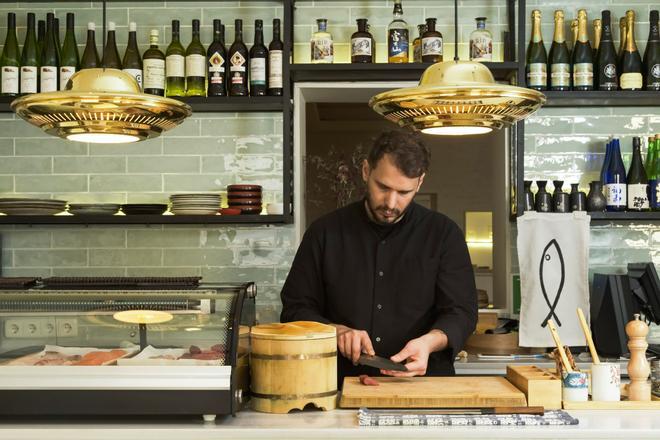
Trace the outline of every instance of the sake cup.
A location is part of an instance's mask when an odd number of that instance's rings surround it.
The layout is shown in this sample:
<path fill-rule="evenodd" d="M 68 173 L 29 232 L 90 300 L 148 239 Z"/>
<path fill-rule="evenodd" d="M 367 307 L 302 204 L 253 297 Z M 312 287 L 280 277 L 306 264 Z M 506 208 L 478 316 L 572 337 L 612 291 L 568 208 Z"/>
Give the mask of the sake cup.
<path fill-rule="evenodd" d="M 598 364 L 592 364 L 591 371 L 591 392 L 593 401 L 620 401 L 620 367 L 618 363 L 600 363 Z"/>
<path fill-rule="evenodd" d="M 588 401 L 588 375 L 584 372 L 570 372 L 572 373 L 564 372 L 562 380 L 562 392 L 563 400 L 568 401 Z"/>

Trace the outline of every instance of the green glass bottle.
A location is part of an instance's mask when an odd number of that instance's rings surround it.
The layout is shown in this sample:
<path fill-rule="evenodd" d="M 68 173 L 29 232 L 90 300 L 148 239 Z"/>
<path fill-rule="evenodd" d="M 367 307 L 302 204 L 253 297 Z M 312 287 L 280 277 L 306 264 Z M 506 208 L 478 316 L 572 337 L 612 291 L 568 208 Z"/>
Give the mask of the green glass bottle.
<path fill-rule="evenodd" d="M 652 166 L 653 171 L 652 172 L 653 185 L 650 191 L 654 192 L 650 194 L 650 198 L 653 202 L 650 208 L 654 211 L 660 211 L 660 134 L 655 135 L 654 150 L 654 156 Z"/>
<path fill-rule="evenodd" d="M 129 22 L 129 36 L 128 43 L 122 63 L 123 69 L 124 72 L 128 73 L 135 78 L 141 90 L 143 87 L 143 64 L 137 44 L 137 35 L 136 37 L 137 26 L 135 22 Z"/>
<path fill-rule="evenodd" d="M 159 31 L 153 28 L 150 32 L 150 46 L 143 56 L 143 81 L 144 93 L 161 96 L 165 96 L 165 56 L 158 46 L 159 40 Z"/>
<path fill-rule="evenodd" d="M 61 45 L 60 34 L 59 19 L 55 17 L 54 16 L 53 27 L 54 35 L 56 47 L 58 52 L 58 59 L 62 60 L 61 59 Z"/>
<path fill-rule="evenodd" d="M 185 59 L 186 85 L 186 96 L 206 96 L 206 50 L 200 40 L 200 21 L 197 19 L 192 19 L 192 39 L 186 50 Z"/>
<path fill-rule="evenodd" d="M 84 51 L 81 61 L 80 66 L 81 69 L 97 68 L 101 66 L 100 60 L 96 45 L 95 36 L 95 22 L 89 22 L 88 25 L 86 45 Z"/>
<path fill-rule="evenodd" d="M 20 55 L 16 33 L 16 18 L 15 13 L 8 13 L 7 26 L 7 34 L 0 62 L 1 74 L 1 92 L 2 96 L 16 96 L 19 92 L 19 83 Z"/>
<path fill-rule="evenodd" d="M 171 42 L 166 51 L 166 82 L 167 84 L 166 93 L 168 97 L 181 97 L 185 96 L 185 51 L 180 42 L 180 24 L 179 20 L 172 20 L 172 37 Z"/>
<path fill-rule="evenodd" d="M 532 31 L 530 41 L 527 48 L 526 71 L 527 87 L 533 89 L 542 91 L 547 89 L 547 55 L 541 33 L 541 12 L 538 10 L 532 10 Z"/>
<path fill-rule="evenodd" d="M 576 41 L 572 52 L 573 78 L 573 90 L 586 91 L 593 90 L 593 51 L 589 41 L 587 27 L 588 20 L 587 17 L 587 11 L 581 8 L 578 12 L 578 37 Z"/>
<path fill-rule="evenodd" d="M 103 54 L 102 65 L 105 68 L 109 68 L 122 69 L 121 59 L 120 58 L 116 43 L 116 27 L 114 22 L 108 22 L 108 31 L 107 35 L 106 44 Z"/>
<path fill-rule="evenodd" d="M 38 93 L 38 74 L 39 62 L 37 56 L 38 50 L 35 29 L 35 13 L 27 13 L 27 21 L 28 27 L 21 57 L 20 82 L 20 93 L 25 94 Z"/>
<path fill-rule="evenodd" d="M 42 93 L 58 91 L 59 50 L 58 52 L 54 32 L 54 13 L 48 13 L 46 23 L 46 34 L 41 58 L 39 75 L 40 77 L 40 92 Z"/>
<path fill-rule="evenodd" d="M 621 62 L 621 67 L 620 86 L 622 90 L 641 90 L 643 87 L 642 64 L 642 60 L 635 41 L 634 32 L 634 27 L 635 13 L 631 10 L 626 11 L 626 40 L 624 49 L 622 53 Z"/>
<path fill-rule="evenodd" d="M 79 57 L 74 30 L 74 13 L 67 13 L 66 18 L 66 32 L 64 42 L 61 53 L 61 60 L 59 74 L 60 90 L 65 90 L 66 85 L 70 78 L 79 68 Z"/>
<path fill-rule="evenodd" d="M 554 29 L 553 42 L 551 46 L 548 64 L 549 78 L 549 89 L 555 91 L 566 91 L 570 90 L 571 74 L 571 68 L 569 52 L 565 38 L 564 29 L 564 12 L 561 10 L 556 10 L 554 13 L 555 28 Z"/>

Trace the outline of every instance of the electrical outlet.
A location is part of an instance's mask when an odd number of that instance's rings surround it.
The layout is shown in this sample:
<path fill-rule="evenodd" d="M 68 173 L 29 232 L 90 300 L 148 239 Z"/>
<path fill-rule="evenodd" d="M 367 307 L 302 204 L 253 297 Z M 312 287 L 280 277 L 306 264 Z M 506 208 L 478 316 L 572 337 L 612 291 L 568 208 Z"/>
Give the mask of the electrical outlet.
<path fill-rule="evenodd" d="M 56 323 L 54 318 L 45 318 L 41 321 L 40 330 L 40 335 L 43 337 L 53 337 L 57 336 L 56 329 Z"/>
<path fill-rule="evenodd" d="M 73 317 L 56 317 L 56 328 L 58 337 L 72 337 L 78 335 L 78 331 L 77 318 Z"/>
<path fill-rule="evenodd" d="M 21 336 L 22 324 L 22 320 L 18 319 L 9 319 L 4 321 L 4 334 L 6 338 L 19 338 L 23 336 Z"/>
<path fill-rule="evenodd" d="M 12 318 L 4 321 L 4 334 L 6 338 L 46 338 L 58 336 L 61 337 L 72 337 L 77 336 L 78 332 L 77 319 L 73 317 L 58 318 L 38 317 L 24 317 L 22 318 Z"/>

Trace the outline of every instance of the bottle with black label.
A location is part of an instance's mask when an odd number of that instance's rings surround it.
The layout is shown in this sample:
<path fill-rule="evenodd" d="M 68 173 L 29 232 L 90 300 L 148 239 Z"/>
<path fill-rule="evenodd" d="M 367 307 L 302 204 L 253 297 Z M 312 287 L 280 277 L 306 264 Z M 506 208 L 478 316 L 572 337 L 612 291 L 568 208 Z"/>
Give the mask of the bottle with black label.
<path fill-rule="evenodd" d="M 116 27 L 114 22 L 108 22 L 108 30 L 106 44 L 105 48 L 103 52 L 102 64 L 104 68 L 122 69 L 121 60 L 117 47 L 116 42 Z"/>
<path fill-rule="evenodd" d="M 602 27 L 602 32 L 599 44 L 595 66 L 598 85 L 599 90 L 611 91 L 618 89 L 617 59 L 612 36 L 611 23 L 611 16 L 609 10 L 604 10 L 601 15 Z"/>
<path fill-rule="evenodd" d="M 443 61 L 443 39 L 442 34 L 435 29 L 436 22 L 436 18 L 426 18 L 426 30 L 422 36 L 421 43 L 422 61 L 434 63 Z"/>
<path fill-rule="evenodd" d="M 137 39 L 136 34 L 137 26 L 135 22 L 129 22 L 129 36 L 128 43 L 122 63 L 124 72 L 128 73 L 135 78 L 141 90 L 143 89 L 143 64 L 137 44 Z"/>
<path fill-rule="evenodd" d="M 53 27 L 54 17 L 54 13 L 47 13 L 46 28 L 46 32 L 40 65 L 40 92 L 43 93 L 57 91 L 58 86 L 59 52 L 56 46 L 54 31 Z"/>
<path fill-rule="evenodd" d="M 586 91 L 593 90 L 593 52 L 588 38 L 587 23 L 588 23 L 586 10 L 580 9 L 578 13 L 578 37 L 572 53 L 573 75 L 573 90 Z"/>
<path fill-rule="evenodd" d="M 1 92 L 2 96 L 15 96 L 19 94 L 20 53 L 16 33 L 16 18 L 15 13 L 9 12 L 7 23 L 8 23 L 7 34 L 0 60 L 1 76 Z"/>
<path fill-rule="evenodd" d="M 35 28 L 35 13 L 27 13 L 27 21 L 28 27 L 21 57 L 20 80 L 20 94 L 29 94 L 38 92 L 38 71 L 37 42 Z"/>
<path fill-rule="evenodd" d="M 263 24 L 262 20 L 255 20 L 255 30 L 254 43 L 249 52 L 249 58 L 250 74 L 249 78 L 250 88 L 250 96 L 265 96 L 267 88 L 267 67 L 268 51 L 263 42 Z"/>
<path fill-rule="evenodd" d="M 213 19 L 214 34 L 213 41 L 207 50 L 208 70 L 208 83 L 207 96 L 226 96 L 225 78 L 226 72 L 226 61 L 227 57 L 224 42 L 224 30 L 220 19 Z"/>
<path fill-rule="evenodd" d="M 372 35 L 367 30 L 367 19 L 365 18 L 356 19 L 358 30 L 351 35 L 351 63 L 373 63 L 372 40 Z"/>
<path fill-rule="evenodd" d="M 648 178 L 642 162 L 640 147 L 641 147 L 641 141 L 639 137 L 633 137 L 633 155 L 627 178 L 627 206 L 629 211 L 645 211 L 649 210 L 648 190 Z"/>
<path fill-rule="evenodd" d="M 533 10 L 531 15 L 532 21 L 532 31 L 530 41 L 527 48 L 526 73 L 527 87 L 536 90 L 542 91 L 547 89 L 547 55 L 541 33 L 541 12 L 538 10 Z"/>
<path fill-rule="evenodd" d="M 200 21 L 197 19 L 192 19 L 192 39 L 186 50 L 185 57 L 186 93 L 187 96 L 206 96 L 206 50 L 200 40 Z"/>
<path fill-rule="evenodd" d="M 642 61 L 635 42 L 634 31 L 634 25 L 635 13 L 631 10 L 626 11 L 626 40 L 624 49 L 622 54 L 621 67 L 620 86 L 622 90 L 640 90 L 643 88 L 642 65 Z"/>
<path fill-rule="evenodd" d="M 557 91 L 565 91 L 570 90 L 571 68 L 569 51 L 565 40 L 564 25 L 564 12 L 561 10 L 556 10 L 554 14 L 554 29 L 553 42 L 550 51 L 549 61 L 550 81 L 549 79 L 550 90 Z"/>
<path fill-rule="evenodd" d="M 150 47 L 143 53 L 143 93 L 161 96 L 165 96 L 166 79 L 165 72 L 165 56 L 158 46 L 159 40 L 159 31 L 153 28 L 150 32 Z"/>
<path fill-rule="evenodd" d="M 59 80 L 60 84 L 59 89 L 64 90 L 69 79 L 79 68 L 79 57 L 74 30 L 75 25 L 73 13 L 66 13 L 66 32 L 64 42 L 61 53 L 60 74 Z"/>
<path fill-rule="evenodd" d="M 242 19 L 235 19 L 235 38 L 229 50 L 229 74 L 228 87 L 230 96 L 248 96 L 248 51 L 243 41 L 242 26 Z"/>
<path fill-rule="evenodd" d="M 80 67 L 81 69 L 96 68 L 101 65 L 99 56 L 96 45 L 95 38 L 95 22 L 89 22 L 88 24 L 87 39 L 85 48 L 81 60 Z"/>
<path fill-rule="evenodd" d="M 166 50 L 166 93 L 168 97 L 181 97 L 185 96 L 185 51 L 180 41 L 180 24 L 179 20 L 172 20 L 172 39 Z"/>
<path fill-rule="evenodd" d="M 273 38 L 268 47 L 268 55 L 269 59 L 268 66 L 268 95 L 273 96 L 281 96 L 283 92 L 283 51 L 284 45 L 280 38 L 280 19 L 273 19 Z"/>
<path fill-rule="evenodd" d="M 407 22 L 403 18 L 403 12 L 401 0 L 394 0 L 393 19 L 388 26 L 388 63 L 408 63 L 409 59 L 409 34 Z"/>
<path fill-rule="evenodd" d="M 660 91 L 660 44 L 659 19 L 659 14 L 658 10 L 652 10 L 650 13 L 650 28 L 648 40 L 644 54 L 643 62 L 645 85 L 646 90 Z"/>

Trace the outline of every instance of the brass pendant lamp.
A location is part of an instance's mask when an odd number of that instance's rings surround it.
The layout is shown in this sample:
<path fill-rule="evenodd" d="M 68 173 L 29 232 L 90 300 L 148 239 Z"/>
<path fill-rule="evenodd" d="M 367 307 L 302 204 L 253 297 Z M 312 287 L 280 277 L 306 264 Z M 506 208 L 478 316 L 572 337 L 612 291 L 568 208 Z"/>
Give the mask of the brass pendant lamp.
<path fill-rule="evenodd" d="M 486 66 L 478 62 L 460 61 L 458 55 L 457 0 L 454 0 L 455 35 L 455 53 L 453 61 L 435 63 L 426 69 L 416 87 L 398 89 L 381 93 L 371 98 L 369 104 L 372 109 L 398 125 L 434 135 L 471 135 L 482 134 L 510 125 L 531 115 L 545 103 L 545 95 L 535 90 L 496 83 L 492 74 Z"/>
<path fill-rule="evenodd" d="M 155 95 L 142 93 L 136 80 L 129 74 L 117 69 L 95 68 L 78 71 L 70 78 L 65 91 L 33 94 L 21 97 L 11 102 L 11 108 L 18 116 L 49 134 L 73 141 L 96 143 L 129 143 L 156 137 L 182 123 L 192 112 L 191 107 L 180 101 Z M 103 0 L 103 46 L 105 51 L 106 0 Z"/>

